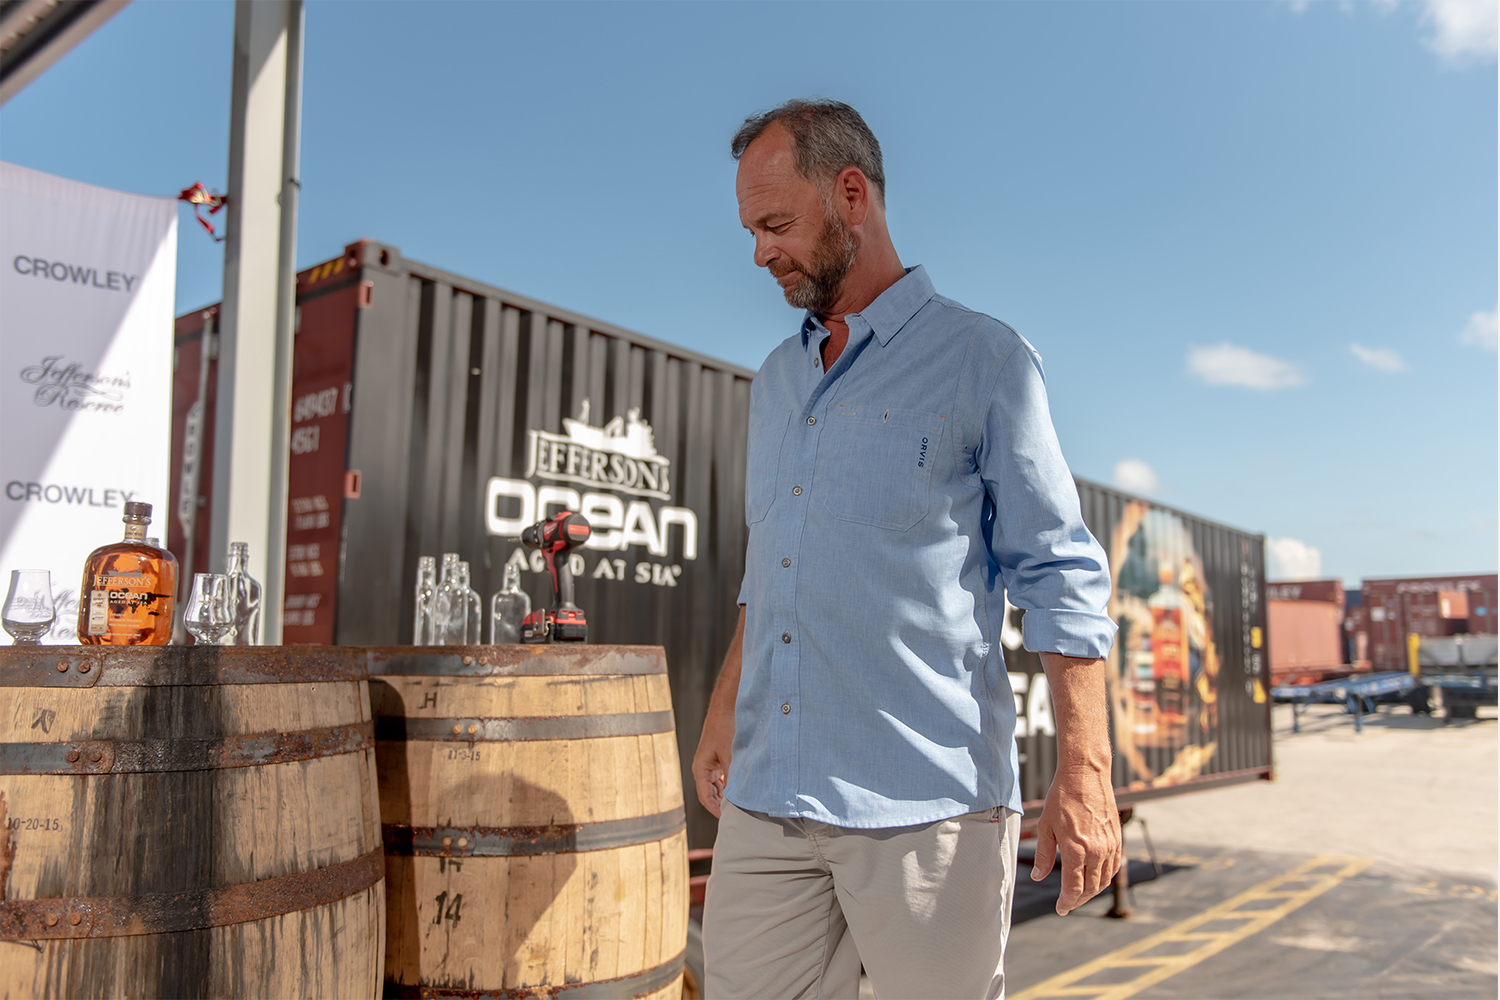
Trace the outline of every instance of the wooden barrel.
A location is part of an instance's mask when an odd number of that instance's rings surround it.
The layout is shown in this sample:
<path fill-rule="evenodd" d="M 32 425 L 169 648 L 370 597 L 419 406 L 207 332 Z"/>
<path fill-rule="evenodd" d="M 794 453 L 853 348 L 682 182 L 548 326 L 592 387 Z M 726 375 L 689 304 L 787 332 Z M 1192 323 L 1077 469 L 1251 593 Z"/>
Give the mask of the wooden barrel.
<path fill-rule="evenodd" d="M 540 646 L 397 647 L 371 649 L 371 688 L 387 866 L 386 996 L 391 997 L 559 996 L 568 1000 L 638 997 L 675 998 L 680 994 L 689 902 L 683 795 L 664 651 L 658 647 L 544 645 Z"/>
<path fill-rule="evenodd" d="M 375 997 L 380 993 L 385 903 L 370 713 L 363 651 L 300 647 L 48 647 L 0 648 L 0 997 Z"/>

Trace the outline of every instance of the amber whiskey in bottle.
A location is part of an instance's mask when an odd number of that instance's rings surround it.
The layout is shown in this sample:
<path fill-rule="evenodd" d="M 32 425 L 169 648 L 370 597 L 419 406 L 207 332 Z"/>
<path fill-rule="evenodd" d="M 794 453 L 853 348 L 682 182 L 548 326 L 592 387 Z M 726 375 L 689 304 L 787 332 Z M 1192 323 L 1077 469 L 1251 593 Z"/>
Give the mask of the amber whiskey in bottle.
<path fill-rule="evenodd" d="M 178 565 L 170 552 L 147 543 L 146 530 L 151 521 L 151 504 L 129 502 L 124 505 L 124 541 L 95 549 L 86 561 L 81 582 L 77 634 L 82 644 L 129 645 L 167 645 L 171 640 Z"/>

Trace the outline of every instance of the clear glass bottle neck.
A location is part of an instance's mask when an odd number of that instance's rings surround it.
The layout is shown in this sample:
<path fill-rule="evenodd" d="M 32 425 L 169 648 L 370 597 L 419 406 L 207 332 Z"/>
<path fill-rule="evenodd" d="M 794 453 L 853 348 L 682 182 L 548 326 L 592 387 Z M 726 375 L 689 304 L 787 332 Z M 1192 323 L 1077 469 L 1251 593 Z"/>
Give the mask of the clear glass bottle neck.
<path fill-rule="evenodd" d="M 232 547 L 228 555 L 227 573 L 231 575 L 245 572 L 246 553 Z"/>
<path fill-rule="evenodd" d="M 504 591 L 510 593 L 520 593 L 520 572 L 518 567 L 514 566 L 509 566 L 506 571 L 504 587 Z"/>

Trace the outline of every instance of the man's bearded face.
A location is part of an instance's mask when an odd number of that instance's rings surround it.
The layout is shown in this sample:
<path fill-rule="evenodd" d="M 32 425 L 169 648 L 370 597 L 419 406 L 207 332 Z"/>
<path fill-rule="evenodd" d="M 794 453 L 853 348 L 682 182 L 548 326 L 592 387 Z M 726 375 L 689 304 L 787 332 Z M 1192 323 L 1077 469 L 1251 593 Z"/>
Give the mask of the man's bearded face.
<path fill-rule="evenodd" d="M 794 271 L 800 272 L 800 276 L 784 288 L 785 299 L 792 307 L 822 313 L 835 303 L 844 279 L 854 263 L 859 247 L 857 236 L 829 206 L 825 206 L 823 228 L 805 263 L 785 257 L 771 263 L 768 268 L 773 277 L 780 278 Z"/>

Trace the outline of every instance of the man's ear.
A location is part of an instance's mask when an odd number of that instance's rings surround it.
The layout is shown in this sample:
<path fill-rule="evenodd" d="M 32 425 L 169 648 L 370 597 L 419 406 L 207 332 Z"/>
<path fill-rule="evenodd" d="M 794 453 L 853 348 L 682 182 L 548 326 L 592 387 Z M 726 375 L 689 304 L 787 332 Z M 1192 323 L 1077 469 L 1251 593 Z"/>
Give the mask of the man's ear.
<path fill-rule="evenodd" d="M 846 222 L 853 227 L 863 223 L 868 215 L 870 204 L 870 188 L 868 180 L 858 168 L 851 166 L 841 171 L 835 181 L 834 197 L 836 206 L 843 212 Z"/>

